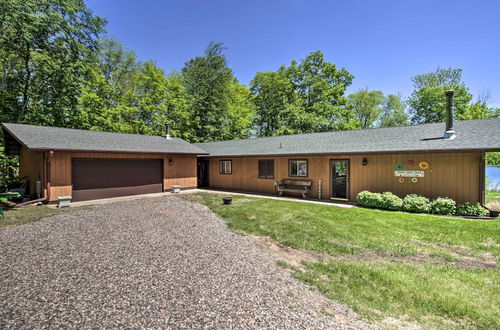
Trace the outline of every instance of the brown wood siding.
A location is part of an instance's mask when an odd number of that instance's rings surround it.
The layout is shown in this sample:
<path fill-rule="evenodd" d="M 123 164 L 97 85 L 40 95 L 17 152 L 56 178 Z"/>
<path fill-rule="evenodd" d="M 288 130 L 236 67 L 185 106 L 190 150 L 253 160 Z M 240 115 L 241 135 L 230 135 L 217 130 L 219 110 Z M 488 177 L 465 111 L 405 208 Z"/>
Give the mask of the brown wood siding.
<path fill-rule="evenodd" d="M 84 158 L 97 159 L 107 158 L 112 159 L 120 158 L 125 159 L 163 159 L 164 168 L 163 172 L 163 186 L 165 191 L 170 190 L 173 185 L 179 185 L 183 188 L 195 188 L 197 184 L 196 161 L 196 155 L 164 155 L 158 154 L 120 153 L 64 152 L 54 152 L 51 161 L 51 184 L 50 201 L 57 201 L 57 196 L 72 196 L 72 191 L 71 160 Z M 169 159 L 172 159 L 173 164 L 169 165 Z"/>
<path fill-rule="evenodd" d="M 481 152 L 465 152 L 463 153 L 387 154 L 371 155 L 355 155 L 306 156 L 298 158 L 308 160 L 308 175 L 305 179 L 312 180 L 311 194 L 313 198 L 318 198 L 318 182 L 322 180 L 322 198 L 327 199 L 331 196 L 330 187 L 330 160 L 337 159 L 350 159 L 350 180 L 349 184 L 350 200 L 354 200 L 359 192 L 365 190 L 376 192 L 390 191 L 402 197 L 410 193 L 419 193 L 431 198 L 442 196 L 453 198 L 460 203 L 466 201 L 480 201 L 480 174 Z M 219 175 L 219 158 L 209 158 L 209 186 L 214 188 L 254 192 L 271 193 L 275 192 L 274 182 L 289 178 L 288 171 L 288 160 L 298 157 L 238 157 L 230 158 L 226 157 L 222 159 L 232 159 L 232 174 Z M 425 172 L 425 178 L 419 178 L 417 183 L 400 183 L 394 173 L 396 164 L 401 163 L 405 165 L 404 170 L 420 170 L 418 164 L 423 161 L 428 162 L 430 166 Z M 274 159 L 274 179 L 258 179 L 258 159 Z M 365 157 L 368 163 L 363 167 L 362 162 Z M 408 164 L 409 159 L 413 161 L 413 165 Z"/>
<path fill-rule="evenodd" d="M 43 153 L 41 152 L 29 151 L 26 147 L 22 146 L 20 153 L 20 162 L 19 171 L 20 177 L 28 176 L 30 183 L 30 193 L 32 196 L 35 192 L 35 187 L 37 178 L 44 179 Z"/>

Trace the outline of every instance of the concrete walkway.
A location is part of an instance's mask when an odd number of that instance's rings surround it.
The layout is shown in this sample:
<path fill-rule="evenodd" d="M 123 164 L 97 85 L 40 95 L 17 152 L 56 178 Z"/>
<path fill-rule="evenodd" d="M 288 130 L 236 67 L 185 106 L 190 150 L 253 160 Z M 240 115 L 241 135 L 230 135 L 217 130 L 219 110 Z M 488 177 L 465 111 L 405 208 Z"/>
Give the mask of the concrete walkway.
<path fill-rule="evenodd" d="M 261 198 L 279 200 L 313 204 L 326 205 L 347 208 L 352 208 L 354 204 L 346 202 L 338 202 L 313 199 L 309 199 L 305 200 L 300 198 L 288 197 L 282 197 L 278 196 L 254 193 L 218 190 L 214 189 L 191 189 L 182 191 L 178 194 L 188 194 L 204 192 L 207 193 L 214 193 L 224 195 L 238 195 L 257 198 Z M 131 201 L 140 199 L 155 198 L 165 196 L 170 196 L 177 195 L 170 192 L 165 192 L 161 193 L 158 193 L 128 196 L 103 199 L 78 202 L 72 202 L 71 205 L 73 207 L 93 205 L 98 205 L 126 201 Z M 55 207 L 57 206 L 53 205 L 51 206 Z"/>

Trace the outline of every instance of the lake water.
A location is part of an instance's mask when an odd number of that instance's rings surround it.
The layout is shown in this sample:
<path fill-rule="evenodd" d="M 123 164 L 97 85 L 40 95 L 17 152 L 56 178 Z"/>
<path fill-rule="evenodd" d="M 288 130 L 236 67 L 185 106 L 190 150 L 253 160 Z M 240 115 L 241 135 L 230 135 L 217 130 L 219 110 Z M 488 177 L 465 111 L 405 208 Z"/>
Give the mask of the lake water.
<path fill-rule="evenodd" d="M 486 166 L 486 177 L 488 178 L 489 186 L 489 187 L 493 188 L 494 187 L 500 188 L 500 167 L 496 166 Z"/>

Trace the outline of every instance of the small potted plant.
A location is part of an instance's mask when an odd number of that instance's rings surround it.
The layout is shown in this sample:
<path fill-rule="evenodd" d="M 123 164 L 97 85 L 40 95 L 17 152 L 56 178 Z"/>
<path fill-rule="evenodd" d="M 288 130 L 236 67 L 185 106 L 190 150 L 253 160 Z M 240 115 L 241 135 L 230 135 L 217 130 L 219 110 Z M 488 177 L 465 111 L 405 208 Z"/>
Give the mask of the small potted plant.
<path fill-rule="evenodd" d="M 486 208 L 488 209 L 490 213 L 490 217 L 498 217 L 500 213 L 500 203 L 498 202 L 490 202 L 486 204 Z"/>

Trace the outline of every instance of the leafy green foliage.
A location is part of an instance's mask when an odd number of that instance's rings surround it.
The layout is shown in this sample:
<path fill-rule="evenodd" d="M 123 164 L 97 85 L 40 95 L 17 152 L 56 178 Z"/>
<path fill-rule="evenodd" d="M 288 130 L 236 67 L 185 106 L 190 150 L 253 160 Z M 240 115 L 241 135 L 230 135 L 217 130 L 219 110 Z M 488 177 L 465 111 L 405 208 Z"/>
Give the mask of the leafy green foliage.
<path fill-rule="evenodd" d="M 5 207 L 10 208 L 14 206 L 15 204 L 15 203 L 11 201 L 7 198 L 3 197 L 0 197 L 0 207 Z"/>
<path fill-rule="evenodd" d="M 192 141 L 199 142 L 225 140 L 245 136 L 250 125 L 249 118 L 253 116 L 253 109 L 250 103 L 251 98 L 245 87 L 237 82 L 231 70 L 227 64 L 227 59 L 223 53 L 224 47 L 222 43 L 210 43 L 203 56 L 199 56 L 186 62 L 182 72 L 183 84 L 191 100 L 189 107 L 191 127 L 193 134 Z"/>
<path fill-rule="evenodd" d="M 97 38 L 103 30 L 104 20 L 98 16 L 92 14 L 81 0 L 2 0 L 0 6 L 0 121 L 9 122 L 63 126 L 75 126 L 77 98 L 81 90 L 81 85 L 86 78 L 98 45 Z"/>
<path fill-rule="evenodd" d="M 456 202 L 452 199 L 450 198 L 440 197 L 435 199 L 430 202 L 430 209 L 431 213 L 445 215 L 451 215 L 455 214 L 456 208 Z"/>
<path fill-rule="evenodd" d="M 416 194 L 411 194 L 406 196 L 403 200 L 402 209 L 406 211 L 418 213 L 426 213 L 430 211 L 430 208 L 429 199 L 423 196 Z"/>
<path fill-rule="evenodd" d="M 349 95 L 349 100 L 352 106 L 352 109 L 355 115 L 355 119 L 359 121 L 362 129 L 373 127 L 375 122 L 379 117 L 382 111 L 381 107 L 385 102 L 385 98 L 382 92 L 376 90 L 370 91 L 362 89 L 357 92 Z"/>
<path fill-rule="evenodd" d="M 408 125 L 409 122 L 404 103 L 401 100 L 399 96 L 395 95 L 388 95 L 386 99 L 386 103 L 384 104 L 380 118 L 380 127 L 403 126 Z"/>
<path fill-rule="evenodd" d="M 446 101 L 445 90 L 455 90 L 454 99 L 455 115 L 457 119 L 462 120 L 489 118 L 498 117 L 498 112 L 492 109 L 488 108 L 484 101 L 479 101 L 475 103 L 471 103 L 473 97 L 465 84 L 462 80 L 462 70 L 450 68 L 446 69 L 439 68 L 434 72 L 418 75 L 413 78 L 414 87 L 415 89 L 408 101 L 412 116 L 412 124 L 425 123 L 442 122 L 446 120 Z"/>
<path fill-rule="evenodd" d="M 6 190 L 10 185 L 18 180 L 18 164 L 19 160 L 17 156 L 9 156 L 5 155 L 3 148 L 4 147 L 0 147 L 0 191 Z"/>
<path fill-rule="evenodd" d="M 487 152 L 485 156 L 485 159 L 486 165 L 495 166 L 500 166 L 500 152 Z"/>
<path fill-rule="evenodd" d="M 403 200 L 390 192 L 379 193 L 375 193 L 367 191 L 363 191 L 357 194 L 357 203 L 362 206 L 376 208 L 392 210 L 401 210 L 403 202 Z"/>
<path fill-rule="evenodd" d="M 474 216 L 479 217 L 484 215 L 488 212 L 477 202 L 474 203 L 470 202 L 466 202 L 464 203 L 459 205 L 456 210 L 456 215 L 467 216 Z"/>
<path fill-rule="evenodd" d="M 251 90 L 255 96 L 256 114 L 255 125 L 260 136 L 267 136 L 296 133 L 320 132 L 336 129 L 345 129 L 356 128 L 360 125 L 353 120 L 353 114 L 347 106 L 347 100 L 344 95 L 346 88 L 351 84 L 353 77 L 345 68 L 337 69 L 335 64 L 325 61 L 323 55 L 319 50 L 310 54 L 298 63 L 294 61 L 288 66 L 281 66 L 277 72 L 258 72 L 251 82 Z"/>
<path fill-rule="evenodd" d="M 381 194 L 382 202 L 380 206 L 380 208 L 384 209 L 393 210 L 401 210 L 403 202 L 403 200 L 399 197 L 390 192 L 385 192 Z"/>
<path fill-rule="evenodd" d="M 381 194 L 377 193 L 373 193 L 368 191 L 363 191 L 357 194 L 357 203 L 362 206 L 376 208 L 380 207 L 383 203 L 383 200 Z"/>
<path fill-rule="evenodd" d="M 346 98 L 345 93 L 354 78 L 346 69 L 326 61 L 321 51 L 312 52 L 303 59 L 282 66 L 273 72 L 258 72 L 252 80 L 249 89 L 235 78 L 226 58 L 223 44 L 214 42 L 209 44 L 204 54 L 188 60 L 181 71 L 167 74 L 152 61 L 139 61 L 136 54 L 115 41 L 102 38 L 106 21 L 91 12 L 82 0 L 2 0 L 0 4 L 0 121 L 154 135 L 165 135 L 165 124 L 171 124 L 172 135 L 194 142 L 214 141 L 249 137 L 253 134 L 264 136 L 386 126 L 399 126 L 408 124 L 405 105 L 398 96 L 388 95 L 386 99 L 380 91 L 359 91 Z M 414 123 L 443 121 L 445 117 L 445 102 L 444 91 L 451 88 L 455 90 L 456 116 L 459 120 L 498 117 L 500 110 L 488 108 L 485 97 L 472 104 L 472 97 L 462 80 L 460 69 L 439 69 L 435 72 L 414 77 L 415 90 L 408 102 Z M 493 154 L 487 158 L 489 164 L 500 164 Z"/>

